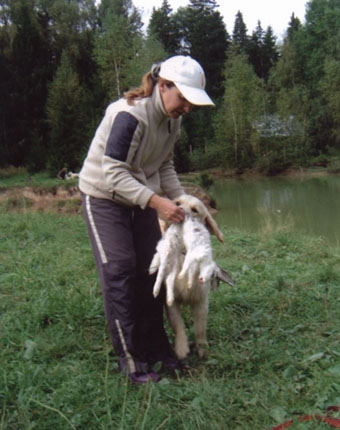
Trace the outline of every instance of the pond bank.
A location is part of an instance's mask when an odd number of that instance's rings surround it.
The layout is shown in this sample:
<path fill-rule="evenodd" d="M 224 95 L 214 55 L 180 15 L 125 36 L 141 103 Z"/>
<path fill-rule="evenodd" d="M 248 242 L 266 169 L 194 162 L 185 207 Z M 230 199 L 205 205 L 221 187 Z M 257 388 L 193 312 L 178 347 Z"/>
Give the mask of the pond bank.
<path fill-rule="evenodd" d="M 247 169 L 241 172 L 235 169 L 227 170 L 224 171 L 219 169 L 210 169 L 199 172 L 192 172 L 179 174 L 180 179 L 183 181 L 187 181 L 191 182 L 196 180 L 200 175 L 205 174 L 210 175 L 214 179 L 244 179 L 253 178 L 257 179 L 266 178 L 272 178 L 289 177 L 294 178 L 317 177 L 321 177 L 331 175 L 340 175 L 340 172 L 336 173 L 332 173 L 326 168 L 319 167 L 313 168 L 306 168 L 301 167 L 295 168 L 288 169 L 284 171 L 279 174 L 270 176 L 266 175 L 259 171 L 255 169 Z"/>

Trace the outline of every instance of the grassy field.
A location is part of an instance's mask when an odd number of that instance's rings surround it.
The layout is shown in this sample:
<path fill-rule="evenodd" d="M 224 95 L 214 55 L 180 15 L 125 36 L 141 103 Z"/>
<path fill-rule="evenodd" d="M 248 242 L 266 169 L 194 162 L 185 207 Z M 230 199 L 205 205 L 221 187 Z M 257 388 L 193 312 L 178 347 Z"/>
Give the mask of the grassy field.
<path fill-rule="evenodd" d="M 321 239 L 310 239 L 296 236 L 284 230 L 258 235 L 250 235 L 235 231 L 225 231 L 226 243 L 222 245 L 214 241 L 214 253 L 219 264 L 231 272 L 236 282 L 235 288 L 223 285 L 211 295 L 208 334 L 210 345 L 208 360 L 201 361 L 193 354 L 187 361 L 187 370 L 174 376 L 165 375 L 160 383 L 137 387 L 130 384 L 118 371 L 117 362 L 107 333 L 100 290 L 84 223 L 80 215 L 60 215 L 55 213 L 7 212 L 3 205 L 0 219 L 0 430 L 29 429 L 52 430 L 117 430 L 199 429 L 206 430 L 257 430 L 270 429 L 291 418 L 295 421 L 291 429 L 331 429 L 329 425 L 318 422 L 298 422 L 298 417 L 307 414 L 325 413 L 326 406 L 340 404 L 340 247 L 330 247 Z M 186 316 L 189 334 L 193 338 L 189 312 Z"/>

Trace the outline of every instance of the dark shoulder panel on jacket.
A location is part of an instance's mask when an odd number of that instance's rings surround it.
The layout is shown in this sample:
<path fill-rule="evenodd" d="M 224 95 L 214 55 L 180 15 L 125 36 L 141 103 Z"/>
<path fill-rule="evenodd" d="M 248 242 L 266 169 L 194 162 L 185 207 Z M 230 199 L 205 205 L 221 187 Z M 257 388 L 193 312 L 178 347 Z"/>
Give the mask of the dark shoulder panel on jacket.
<path fill-rule="evenodd" d="M 136 129 L 138 124 L 138 120 L 128 112 L 123 111 L 117 114 L 113 123 L 108 140 L 106 146 L 105 155 L 117 160 L 125 162 L 127 158 L 130 146 Z"/>

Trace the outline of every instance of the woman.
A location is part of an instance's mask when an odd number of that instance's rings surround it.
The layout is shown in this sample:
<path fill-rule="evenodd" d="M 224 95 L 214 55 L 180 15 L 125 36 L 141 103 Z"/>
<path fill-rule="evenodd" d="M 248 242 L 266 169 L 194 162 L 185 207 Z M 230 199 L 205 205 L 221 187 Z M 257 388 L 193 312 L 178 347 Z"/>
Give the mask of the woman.
<path fill-rule="evenodd" d="M 205 91 L 205 76 L 202 68 L 195 60 L 186 56 L 175 56 L 154 67 L 152 71 L 144 75 L 141 86 L 125 94 L 124 98 L 109 105 L 104 117 L 95 134 L 80 174 L 79 185 L 82 194 L 83 208 L 102 288 L 108 325 L 121 370 L 128 373 L 131 380 L 136 383 L 160 380 L 160 376 L 152 370 L 152 364 L 161 360 L 165 367 L 174 369 L 178 364 L 174 358 L 163 324 L 164 293 L 155 299 L 152 294 L 155 277 L 148 274 L 148 268 L 161 235 L 158 221 L 158 217 L 170 223 L 181 223 L 184 218 L 184 212 L 170 201 L 184 192 L 175 171 L 172 161 L 174 146 L 179 137 L 181 116 L 190 112 L 192 105 L 214 105 Z"/>

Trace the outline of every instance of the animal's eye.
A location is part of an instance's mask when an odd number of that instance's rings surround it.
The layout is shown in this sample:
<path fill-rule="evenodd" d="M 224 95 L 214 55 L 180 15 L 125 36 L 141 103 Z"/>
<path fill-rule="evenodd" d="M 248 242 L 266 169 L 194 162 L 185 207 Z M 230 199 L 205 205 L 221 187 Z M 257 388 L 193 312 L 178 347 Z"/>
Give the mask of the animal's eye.
<path fill-rule="evenodd" d="M 198 213 L 198 212 L 197 208 L 193 207 L 191 208 L 192 212 L 197 213 Z"/>
<path fill-rule="evenodd" d="M 180 202 L 175 202 L 176 206 L 180 206 Z"/>

